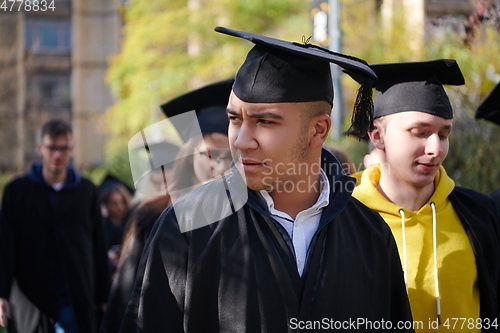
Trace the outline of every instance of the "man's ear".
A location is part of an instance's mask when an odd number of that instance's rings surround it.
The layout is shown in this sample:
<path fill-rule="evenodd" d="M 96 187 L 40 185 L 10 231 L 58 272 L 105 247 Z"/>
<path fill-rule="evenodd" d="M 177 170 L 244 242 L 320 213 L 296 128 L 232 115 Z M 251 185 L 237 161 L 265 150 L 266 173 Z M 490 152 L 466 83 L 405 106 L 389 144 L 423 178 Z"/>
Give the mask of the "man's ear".
<path fill-rule="evenodd" d="M 375 148 L 382 150 L 385 150 L 385 146 L 384 139 L 385 129 L 382 123 L 375 120 L 374 125 L 374 129 L 370 132 L 368 132 L 371 141 Z"/>
<path fill-rule="evenodd" d="M 37 142 L 36 145 L 36 149 L 38 153 L 41 157 L 42 154 L 41 152 L 42 146 L 43 145 L 39 142 Z"/>
<path fill-rule="evenodd" d="M 310 146 L 314 148 L 321 147 L 324 143 L 328 137 L 329 132 L 331 128 L 331 118 L 327 114 L 324 114 L 313 117 L 310 122 L 310 134 L 311 132 L 310 141 Z"/>

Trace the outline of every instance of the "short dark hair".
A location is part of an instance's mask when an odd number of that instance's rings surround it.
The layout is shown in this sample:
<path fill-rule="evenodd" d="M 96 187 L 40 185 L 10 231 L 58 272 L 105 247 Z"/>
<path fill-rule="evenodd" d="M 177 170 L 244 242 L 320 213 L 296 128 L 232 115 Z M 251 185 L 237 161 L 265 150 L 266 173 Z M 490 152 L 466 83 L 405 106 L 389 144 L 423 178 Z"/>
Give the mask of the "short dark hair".
<path fill-rule="evenodd" d="M 325 114 L 329 116 L 331 115 L 332 107 L 328 102 L 324 101 L 315 101 L 311 102 L 307 102 L 297 103 L 301 110 L 302 124 L 302 128 L 303 132 L 307 130 L 310 120 L 319 115 Z"/>
<path fill-rule="evenodd" d="M 56 118 L 57 119 L 52 119 L 47 122 L 42 126 L 40 136 L 40 140 L 41 138 L 42 140 L 45 135 L 49 135 L 51 137 L 57 137 L 61 135 L 72 135 L 73 133 L 71 126 L 68 122 L 62 119 Z"/>
<path fill-rule="evenodd" d="M 303 114 L 305 118 L 303 119 L 307 121 L 307 122 L 313 118 L 322 114 L 331 115 L 332 107 L 328 102 L 324 101 L 314 101 L 312 102 L 308 102 L 298 103 L 301 108 L 302 114 Z"/>

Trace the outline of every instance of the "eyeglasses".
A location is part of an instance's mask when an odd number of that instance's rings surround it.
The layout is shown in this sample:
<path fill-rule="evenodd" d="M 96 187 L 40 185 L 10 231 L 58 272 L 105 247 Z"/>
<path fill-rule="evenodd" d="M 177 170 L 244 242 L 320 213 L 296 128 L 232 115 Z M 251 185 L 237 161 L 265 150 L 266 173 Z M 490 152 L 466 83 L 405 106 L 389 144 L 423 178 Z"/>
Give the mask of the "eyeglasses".
<path fill-rule="evenodd" d="M 43 145 L 44 148 L 48 149 L 50 153 L 54 153 L 58 151 L 64 154 L 68 153 L 74 147 L 72 146 L 59 146 L 47 145 Z"/>
<path fill-rule="evenodd" d="M 218 165 L 219 164 L 223 162 L 226 163 L 231 161 L 232 159 L 231 155 L 227 155 L 215 154 L 213 152 L 207 151 L 199 151 L 198 153 L 201 157 L 210 159 L 212 161 L 216 161 Z"/>

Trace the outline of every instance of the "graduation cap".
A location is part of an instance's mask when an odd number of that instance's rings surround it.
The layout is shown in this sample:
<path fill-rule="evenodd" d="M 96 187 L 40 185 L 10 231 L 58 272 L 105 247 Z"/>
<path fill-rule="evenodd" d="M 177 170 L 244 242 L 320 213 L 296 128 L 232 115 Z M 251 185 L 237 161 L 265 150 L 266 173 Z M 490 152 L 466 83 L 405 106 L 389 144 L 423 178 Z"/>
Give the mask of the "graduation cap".
<path fill-rule="evenodd" d="M 364 133 L 371 127 L 372 95 L 372 86 L 377 77 L 364 60 L 331 51 L 311 44 L 290 42 L 245 32 L 238 31 L 222 27 L 216 27 L 214 31 L 248 40 L 256 45 L 251 49 L 236 76 L 233 91 L 236 96 L 243 101 L 250 103 L 287 103 L 325 101 L 333 105 L 333 86 L 330 67 L 330 63 L 334 63 L 356 74 L 362 81 L 354 109 L 352 125 L 352 131 Z"/>
<path fill-rule="evenodd" d="M 476 119 L 482 118 L 490 121 L 500 125 L 500 81 L 496 86 L 481 103 L 478 107 L 475 114 Z"/>
<path fill-rule="evenodd" d="M 133 195 L 135 191 L 134 189 L 133 189 L 125 183 L 116 177 L 108 173 L 101 183 L 98 188 L 98 193 L 102 193 L 104 189 L 115 184 L 119 184 L 125 187 L 130 194 Z"/>
<path fill-rule="evenodd" d="M 409 111 L 418 111 L 427 113 L 447 119 L 453 119 L 453 111 L 448 97 L 442 85 L 462 85 L 466 82 L 456 61 L 451 59 L 438 59 L 428 61 L 373 64 L 370 66 L 377 75 L 379 79 L 375 86 L 376 90 L 374 102 L 374 112 L 373 119 L 395 113 Z M 345 71 L 356 80 L 360 80 L 355 76 L 358 74 Z"/>
<path fill-rule="evenodd" d="M 202 134 L 214 133 L 221 133 L 227 135 L 229 123 L 226 112 L 226 108 L 231 90 L 234 82 L 233 78 L 211 84 L 178 97 L 160 106 L 167 118 L 172 118 L 189 111 L 195 111 L 197 117 L 196 121 L 199 125 Z M 194 124 L 192 120 L 183 123 L 181 118 L 176 118 L 182 121 L 172 121 L 184 142 L 188 141 L 191 137 Z"/>

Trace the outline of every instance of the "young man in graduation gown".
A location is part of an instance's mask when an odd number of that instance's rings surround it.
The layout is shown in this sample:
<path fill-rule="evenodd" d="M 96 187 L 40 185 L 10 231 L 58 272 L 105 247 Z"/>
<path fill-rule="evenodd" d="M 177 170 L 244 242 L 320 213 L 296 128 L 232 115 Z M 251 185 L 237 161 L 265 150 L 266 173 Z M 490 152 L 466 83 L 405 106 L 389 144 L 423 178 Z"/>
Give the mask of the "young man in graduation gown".
<path fill-rule="evenodd" d="M 371 141 L 377 150 L 380 163 L 370 167 L 363 172 L 353 195 L 369 207 L 379 212 L 389 225 L 396 239 L 401 258 L 414 320 L 423 322 L 422 332 L 451 332 L 464 330 L 476 332 L 498 329 L 500 256 L 499 227 L 493 203 L 489 198 L 477 192 L 457 186 L 447 174 L 442 164 L 448 153 L 453 114 L 451 105 L 442 85 L 464 85 L 464 78 L 455 60 L 441 59 L 431 61 L 370 65 L 378 76 L 374 106 L 374 127 L 369 133 Z"/>
<path fill-rule="evenodd" d="M 16 179 L 7 185 L 4 192 L 0 216 L 0 325 L 5 326 L 9 320 L 8 332 L 53 332 L 54 326 L 67 332 L 91 333 L 97 330 L 96 313 L 105 302 L 109 291 L 110 277 L 97 190 L 91 182 L 76 172 L 69 164 L 73 149 L 72 131 L 69 124 L 59 119 L 53 119 L 43 125 L 41 131 L 41 141 L 36 145 L 42 157 L 42 163 L 36 163 L 27 175 Z"/>
<path fill-rule="evenodd" d="M 475 118 L 480 119 L 485 119 L 490 121 L 500 126 L 500 83 L 498 83 L 485 99 L 481 102 L 476 111 Z M 489 197 L 493 199 L 500 213 L 500 187 L 489 194 Z"/>
<path fill-rule="evenodd" d="M 367 332 L 384 332 L 391 328 L 402 332 L 411 319 L 399 258 L 394 240 L 389 229 L 378 214 L 351 197 L 355 180 L 341 173 L 342 167 L 333 156 L 321 148 L 331 126 L 330 113 L 333 97 L 330 62 L 355 70 L 370 82 L 376 78 L 365 63 L 355 58 L 332 53 L 327 50 L 218 27 L 216 31 L 250 40 L 256 44 L 237 73 L 227 108 L 229 119 L 229 138 L 235 164 L 233 172 L 213 181 L 178 199 L 158 220 L 142 260 L 143 279 L 137 282 L 120 332 L 277 332 L 318 331 L 322 329 L 359 330 Z M 362 89 L 358 111 L 371 103 L 371 90 Z M 367 127 L 366 113 L 358 112 L 355 127 Z"/>

